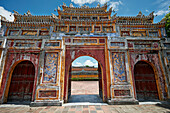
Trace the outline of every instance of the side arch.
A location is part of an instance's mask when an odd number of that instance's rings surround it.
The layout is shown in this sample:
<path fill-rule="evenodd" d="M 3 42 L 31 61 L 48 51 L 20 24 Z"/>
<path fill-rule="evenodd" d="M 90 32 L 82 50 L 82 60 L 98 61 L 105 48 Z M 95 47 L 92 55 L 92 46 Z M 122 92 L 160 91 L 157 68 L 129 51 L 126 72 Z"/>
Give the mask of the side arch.
<path fill-rule="evenodd" d="M 35 74 L 36 70 L 35 66 L 33 62 L 29 60 L 18 60 L 20 61 L 16 61 L 9 69 L 10 70 L 8 74 L 8 78 L 6 84 L 5 92 L 4 97 L 4 102 L 7 102 L 9 91 L 9 90 L 11 86 L 10 85 L 12 81 L 11 82 L 13 74 L 13 73 L 15 69 L 16 69 L 19 64 L 23 64 L 21 63 L 24 62 L 22 63 L 27 62 L 31 64 L 32 65 L 33 65 L 34 71 L 34 75 L 33 84 L 32 88 L 33 86 L 33 88 L 31 92 L 32 92 L 31 95 L 31 102 L 33 99 L 33 93 L 35 86 L 34 88 L 35 84 L 35 80 L 36 76 L 35 77 L 36 73 Z M 21 72 L 23 71 L 22 69 Z"/>
<path fill-rule="evenodd" d="M 3 103 L 7 101 L 7 92 L 6 94 L 7 83 L 9 79 L 9 76 L 11 72 L 18 63 L 22 61 L 27 60 L 31 61 L 34 65 L 35 69 L 35 77 L 34 82 L 35 80 L 33 91 L 33 95 L 32 102 L 35 98 L 35 91 L 37 83 L 38 72 L 39 58 L 40 54 L 36 52 L 37 53 L 21 53 L 19 50 L 14 52 L 13 51 L 9 51 L 6 58 L 5 63 L 6 61 L 4 68 L 2 76 L 2 79 L 0 91 L 0 103 Z"/>
<path fill-rule="evenodd" d="M 134 95 L 135 98 L 136 96 L 135 90 L 134 77 L 134 65 L 139 61 L 144 61 L 148 63 L 152 66 L 155 73 L 156 76 L 157 74 L 156 78 L 158 81 L 157 86 L 158 84 L 159 95 L 160 99 L 159 97 L 160 100 L 164 100 L 166 99 L 168 95 L 167 94 L 167 90 L 165 78 L 164 71 L 163 72 L 162 67 L 160 59 L 159 54 L 155 53 L 156 54 L 144 54 L 134 53 L 130 52 L 130 62 L 131 68 L 132 80 Z"/>
<path fill-rule="evenodd" d="M 159 86 L 160 86 L 159 84 L 158 73 L 155 66 L 150 62 L 146 60 L 139 60 L 139 61 L 135 63 L 133 70 L 134 70 L 133 73 L 133 84 L 135 91 L 135 96 L 137 99 L 137 95 L 139 98 L 142 94 L 143 92 L 143 98 L 145 98 L 146 100 L 147 96 L 146 95 L 152 94 L 152 96 L 155 95 L 154 99 L 155 98 L 156 99 L 157 98 L 161 100 L 162 100 L 161 90 Z M 151 92 L 151 90 L 153 90 L 157 91 L 154 93 L 154 91 Z M 154 88 L 151 89 L 150 85 L 151 86 Z M 153 97 L 147 97 L 151 99 Z M 155 97 L 157 96 L 158 94 L 158 97 Z M 137 93 L 138 91 L 138 94 Z"/>

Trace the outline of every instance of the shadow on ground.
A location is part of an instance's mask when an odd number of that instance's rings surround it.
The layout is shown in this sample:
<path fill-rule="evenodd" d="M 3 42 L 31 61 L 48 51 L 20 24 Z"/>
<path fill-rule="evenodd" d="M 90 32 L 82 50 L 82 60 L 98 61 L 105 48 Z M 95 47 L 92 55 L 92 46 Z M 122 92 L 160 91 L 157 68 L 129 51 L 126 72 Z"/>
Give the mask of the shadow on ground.
<path fill-rule="evenodd" d="M 156 104 L 156 106 L 168 109 L 170 109 L 170 103 L 167 102 L 166 104 L 165 102 L 161 104 Z"/>
<path fill-rule="evenodd" d="M 68 101 L 68 103 L 74 103 L 79 102 L 83 102 L 96 103 L 103 103 L 103 101 L 99 95 L 71 95 Z"/>
<path fill-rule="evenodd" d="M 3 104 L 5 104 L 18 105 L 30 105 L 31 102 L 20 102 L 16 101 L 18 102 L 8 102 Z"/>

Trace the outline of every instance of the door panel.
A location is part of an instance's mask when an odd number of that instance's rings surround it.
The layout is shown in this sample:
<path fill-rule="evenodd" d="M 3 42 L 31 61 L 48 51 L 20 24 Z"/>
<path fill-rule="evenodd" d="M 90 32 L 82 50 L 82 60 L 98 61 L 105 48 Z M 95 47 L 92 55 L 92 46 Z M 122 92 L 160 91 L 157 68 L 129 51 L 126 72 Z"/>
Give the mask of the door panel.
<path fill-rule="evenodd" d="M 33 64 L 29 61 L 23 61 L 18 64 L 17 65 L 14 70 L 12 74 L 12 76 L 9 90 L 8 97 L 8 102 L 21 101 L 19 102 L 27 101 L 31 101 L 32 94 L 34 81 L 35 73 L 35 69 Z"/>
<path fill-rule="evenodd" d="M 158 99 L 158 95 L 156 83 L 154 72 L 152 68 L 148 63 L 141 61 L 140 61 L 135 65 L 134 70 L 134 74 L 135 82 L 137 97 L 138 100 L 149 100 Z"/>

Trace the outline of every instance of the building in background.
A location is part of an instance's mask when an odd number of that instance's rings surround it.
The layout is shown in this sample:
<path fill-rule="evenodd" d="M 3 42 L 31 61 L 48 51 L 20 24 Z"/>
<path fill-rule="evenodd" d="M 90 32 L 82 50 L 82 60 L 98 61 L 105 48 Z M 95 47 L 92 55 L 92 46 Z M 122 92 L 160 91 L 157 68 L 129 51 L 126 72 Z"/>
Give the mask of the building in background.
<path fill-rule="evenodd" d="M 98 68 L 93 66 L 84 66 L 74 67 L 73 65 L 71 73 L 72 77 L 71 75 L 72 80 L 98 80 Z"/>
<path fill-rule="evenodd" d="M 153 12 L 146 16 L 140 12 L 135 16 L 116 16 L 116 13 L 111 17 L 112 9 L 107 10 L 107 3 L 102 6 L 98 5 L 94 7 L 83 6 L 79 7 L 74 7 L 71 3 L 68 7 L 63 3 L 62 8 L 58 7 L 58 15 L 53 14 L 50 16 L 42 16 L 32 15 L 29 10 L 26 14 L 22 15 L 15 11 L 14 12 L 15 19 L 14 22 L 9 22 L 2 19 L 2 32 L 0 42 L 0 103 L 17 101 L 22 102 L 31 102 L 31 106 L 44 105 L 62 105 L 63 103 L 68 101 L 68 97 L 70 94 L 70 90 L 71 64 L 77 58 L 81 56 L 90 56 L 96 59 L 99 64 L 98 68 L 99 86 L 100 97 L 102 97 L 103 101 L 112 104 L 137 104 L 139 100 L 166 100 L 170 98 L 170 39 L 166 37 L 165 28 L 165 22 L 153 23 L 154 16 Z"/>

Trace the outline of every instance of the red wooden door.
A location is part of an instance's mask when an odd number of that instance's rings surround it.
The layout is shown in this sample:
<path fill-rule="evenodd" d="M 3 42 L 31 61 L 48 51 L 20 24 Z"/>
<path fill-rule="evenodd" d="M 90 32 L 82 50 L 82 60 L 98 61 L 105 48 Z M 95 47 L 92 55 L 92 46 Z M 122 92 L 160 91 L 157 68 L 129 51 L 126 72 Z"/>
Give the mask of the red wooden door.
<path fill-rule="evenodd" d="M 17 65 L 14 70 L 12 74 L 12 76 L 9 90 L 8 97 L 8 102 L 13 102 L 18 101 L 22 102 L 27 101 L 31 101 L 32 94 L 34 81 L 35 73 L 35 69 L 33 64 L 29 61 L 23 61 L 18 64 Z"/>
<path fill-rule="evenodd" d="M 153 69 L 148 63 L 141 61 L 140 61 L 135 65 L 134 69 L 134 73 L 135 83 L 136 89 L 137 99 L 140 100 L 151 100 L 158 99 L 158 95 L 156 82 L 154 73 Z"/>

